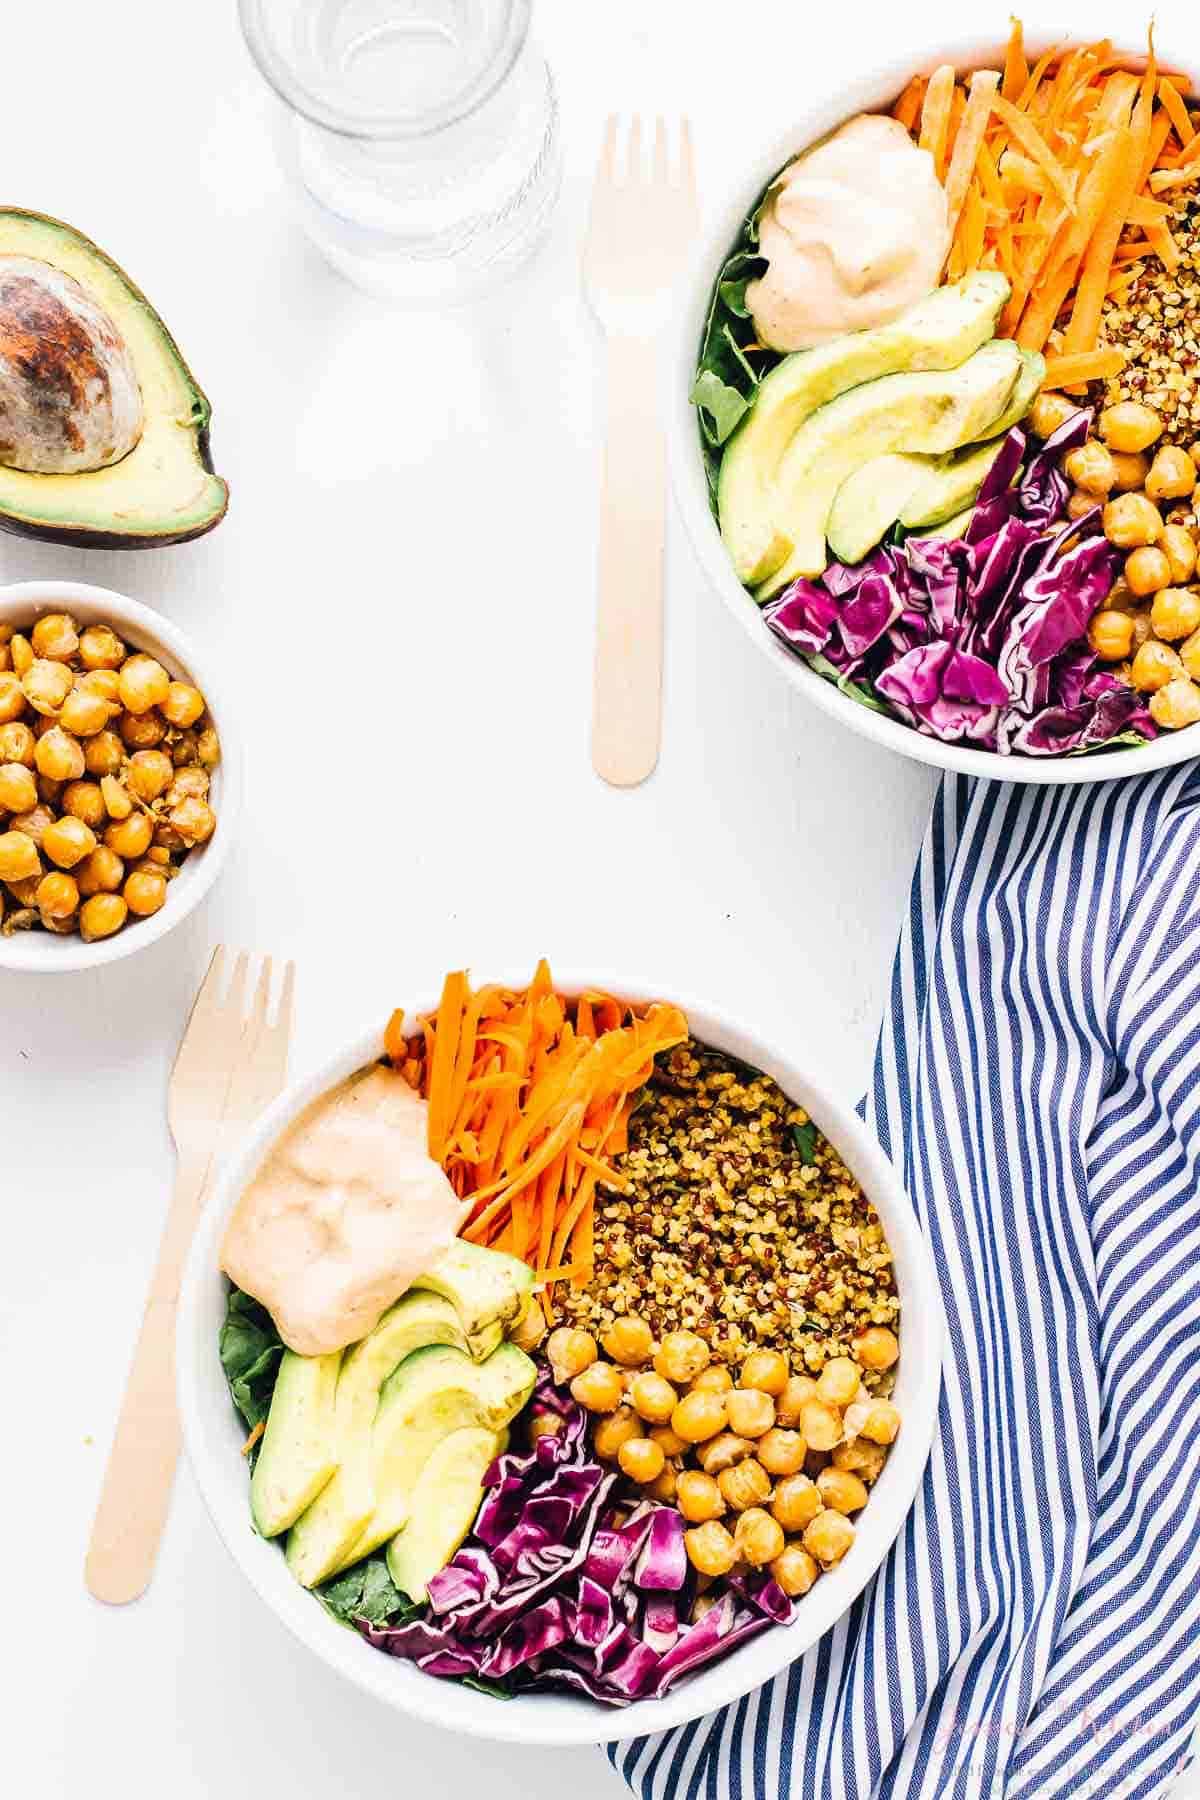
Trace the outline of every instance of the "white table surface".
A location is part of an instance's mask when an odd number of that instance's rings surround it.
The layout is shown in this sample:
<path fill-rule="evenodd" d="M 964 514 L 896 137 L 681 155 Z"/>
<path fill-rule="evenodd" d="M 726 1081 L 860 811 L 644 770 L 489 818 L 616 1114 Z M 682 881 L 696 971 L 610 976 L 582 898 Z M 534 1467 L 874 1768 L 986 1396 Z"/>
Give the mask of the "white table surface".
<path fill-rule="evenodd" d="M 791 697 L 703 584 L 675 520 L 670 521 L 664 753 L 656 776 L 638 792 L 610 792 L 589 771 L 587 734 L 599 432 L 597 338 L 577 290 L 577 254 L 601 119 L 612 108 L 685 109 L 694 120 L 706 192 L 846 67 L 964 26 L 961 4 L 818 7 L 792 0 L 608 0 L 604 6 L 541 0 L 538 27 L 560 83 L 568 177 L 552 243 L 516 288 L 481 311 L 441 317 L 399 313 L 346 287 L 311 251 L 288 215 L 271 148 L 271 103 L 240 45 L 233 0 L 168 9 L 155 0 L 76 4 L 6 13 L 3 129 L 8 199 L 69 219 L 121 261 L 159 307 L 214 404 L 214 456 L 233 489 L 228 521 L 202 542 L 157 552 L 93 554 L 0 538 L 0 581 L 76 575 L 147 600 L 219 654 L 240 694 L 249 755 L 244 836 L 220 887 L 196 919 L 144 955 L 101 973 L 46 980 L 0 974 L 1 1361 L 6 1449 L 0 1507 L 8 1649 L 4 1769 L 28 1796 L 333 1796 L 436 1791 L 511 1800 L 564 1788 L 584 1800 L 621 1791 L 599 1754 L 483 1746 L 407 1722 L 333 1679 L 263 1611 L 215 1538 L 187 1469 L 181 1472 L 156 1582 L 140 1604 L 110 1611 L 84 1594 L 83 1552 L 172 1173 L 163 1088 L 185 1012 L 213 941 L 266 949 L 299 962 L 297 1074 L 448 967 L 591 963 L 710 993 L 786 1030 L 850 1097 L 863 1087 L 908 878 L 935 782 L 929 771 L 886 758 Z M 1128 9 L 1074 0 L 1077 29 L 1121 28 Z M 1157 0 L 1161 35 L 1182 40 L 1191 0 Z"/>

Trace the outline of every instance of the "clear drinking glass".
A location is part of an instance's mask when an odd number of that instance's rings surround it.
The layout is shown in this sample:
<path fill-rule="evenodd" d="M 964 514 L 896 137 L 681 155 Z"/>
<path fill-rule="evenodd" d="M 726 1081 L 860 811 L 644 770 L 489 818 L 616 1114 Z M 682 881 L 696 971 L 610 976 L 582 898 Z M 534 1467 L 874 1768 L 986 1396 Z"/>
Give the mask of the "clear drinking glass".
<path fill-rule="evenodd" d="M 263 75 L 291 110 L 283 123 L 282 154 L 306 231 L 330 262 L 356 285 L 397 300 L 426 305 L 473 298 L 495 286 L 527 259 L 547 230 L 562 180 L 558 106 L 550 71 L 529 37 L 530 0 L 239 0 L 245 39 Z"/>

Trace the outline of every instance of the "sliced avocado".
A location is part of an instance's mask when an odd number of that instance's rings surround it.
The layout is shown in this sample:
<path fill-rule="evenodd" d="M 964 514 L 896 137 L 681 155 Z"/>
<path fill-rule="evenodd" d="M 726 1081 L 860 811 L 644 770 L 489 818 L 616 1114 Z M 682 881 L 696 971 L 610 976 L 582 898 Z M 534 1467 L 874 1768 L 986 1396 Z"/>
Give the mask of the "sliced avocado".
<path fill-rule="evenodd" d="M 838 490 L 828 519 L 827 536 L 830 549 L 842 563 L 858 563 L 879 543 L 894 524 L 905 504 L 936 464 L 936 459 L 899 451 L 871 460 L 849 477 Z"/>
<path fill-rule="evenodd" d="M 1006 434 L 1013 426 L 1020 424 L 1030 410 L 1044 382 L 1046 363 L 1041 353 L 1021 349 L 1022 366 L 1008 406 L 986 433 L 989 439 Z"/>
<path fill-rule="evenodd" d="M 996 273 L 982 272 L 938 289 L 887 325 L 840 337 L 818 348 L 786 357 L 762 380 L 751 412 L 729 441 L 721 461 L 717 494 L 721 532 L 740 579 L 749 586 L 763 581 L 784 562 L 791 550 L 788 520 L 772 507 L 772 486 L 794 435 L 812 414 L 848 390 L 897 372 L 944 371 L 959 366 L 993 336 L 999 314 L 1011 291 L 1006 278 Z"/>
<path fill-rule="evenodd" d="M 346 1352 L 337 1385 L 331 1441 L 336 1472 L 300 1517 L 295 1514 L 287 1549 L 288 1563 L 304 1585 L 311 1585 L 340 1565 L 375 1508 L 371 1453 L 371 1435 L 384 1382 L 405 1359 L 426 1346 L 449 1345 L 462 1355 L 469 1355 L 468 1340 L 452 1303 L 432 1293 L 411 1291 L 389 1308 L 369 1335 Z M 501 1341 L 499 1327 L 493 1327 L 492 1349 Z"/>
<path fill-rule="evenodd" d="M 947 372 L 891 375 L 851 390 L 817 411 L 795 436 L 781 466 L 773 503 L 795 546 L 785 565 L 754 591 L 763 601 L 798 576 L 818 577 L 827 565 L 825 530 L 839 488 L 865 462 L 900 449 L 938 456 L 981 437 L 1008 404 L 1022 364 L 1018 346 L 1007 340 L 988 343 L 958 368 Z"/>
<path fill-rule="evenodd" d="M 974 504 L 985 479 L 1003 448 L 1002 439 L 997 439 L 970 447 L 934 465 L 911 495 L 899 514 L 900 523 L 908 530 L 917 531 L 941 524 Z"/>
<path fill-rule="evenodd" d="M 949 539 L 963 537 L 974 515 L 974 507 L 968 507 L 943 523 L 918 533 L 922 538 Z"/>
<path fill-rule="evenodd" d="M 416 1482 L 434 1448 L 450 1433 L 472 1426 L 499 1433 L 518 1414 L 531 1394 L 537 1372 L 529 1356 L 507 1342 L 483 1363 L 477 1364 L 454 1349 L 438 1347 L 417 1351 L 391 1375 L 381 1395 L 372 1438 L 372 1477 L 377 1498 L 374 1514 L 344 1559 L 345 1565 L 360 1559 L 399 1532 L 409 1521 Z"/>
<path fill-rule="evenodd" d="M 120 548 L 157 547 L 197 537 L 217 525 L 227 509 L 228 488 L 214 472 L 209 449 L 210 407 L 161 318 L 117 264 L 81 233 L 53 218 L 13 207 L 0 209 L 0 254 L 47 264 L 75 280 L 115 326 L 129 352 L 141 392 L 143 420 L 139 438 L 123 457 L 105 466 L 72 473 L 33 473 L 0 464 L 0 527 L 22 535 L 85 547 Z M 36 326 L 36 312 L 24 324 Z"/>
<path fill-rule="evenodd" d="M 490 1465 L 507 1445 L 507 1432 L 497 1433 L 478 1426 L 452 1432 L 432 1451 L 412 1490 L 410 1520 L 394 1538 L 387 1551 L 388 1570 L 397 1588 L 415 1602 L 427 1599 L 427 1582 L 449 1562 L 473 1525 L 483 1495 L 483 1480 Z"/>
<path fill-rule="evenodd" d="M 280 1363 L 267 1422 L 251 1482 L 251 1509 L 260 1535 L 271 1538 L 288 1529 L 321 1491 L 337 1469 L 334 1426 L 335 1400 L 342 1352 L 308 1358 L 286 1350 Z"/>
<path fill-rule="evenodd" d="M 533 1272 L 526 1264 L 513 1256 L 456 1239 L 430 1270 L 412 1285 L 434 1292 L 452 1303 L 471 1344 L 490 1328 L 499 1325 L 501 1335 L 523 1315 L 533 1284 Z M 489 1354 L 495 1343 L 474 1353 L 480 1356 Z"/>

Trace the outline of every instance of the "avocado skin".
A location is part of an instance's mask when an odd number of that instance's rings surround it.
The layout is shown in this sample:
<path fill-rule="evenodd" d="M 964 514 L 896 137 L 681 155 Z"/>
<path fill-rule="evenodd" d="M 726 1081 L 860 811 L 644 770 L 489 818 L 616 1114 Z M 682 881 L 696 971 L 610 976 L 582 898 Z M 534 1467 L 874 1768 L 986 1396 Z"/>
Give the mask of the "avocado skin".
<path fill-rule="evenodd" d="M 217 474 L 212 458 L 210 439 L 211 406 L 160 315 L 120 265 L 82 232 L 53 216 L 18 207 L 0 206 L 0 234 L 11 220 L 63 234 L 81 252 L 111 272 L 125 290 L 131 304 L 144 312 L 176 364 L 181 378 L 192 394 L 193 412 L 189 430 L 193 438 L 198 465 L 204 474 L 212 477 L 222 493 L 219 506 L 194 523 L 141 529 L 118 529 L 98 518 L 94 524 L 82 517 L 67 524 L 32 518 L 8 510 L 0 491 L 0 529 L 12 535 L 79 548 L 124 549 L 159 548 L 190 541 L 209 533 L 226 515 L 229 499 L 229 484 Z M 38 477 L 56 485 L 78 481 L 78 475 Z M 136 454 L 137 448 L 113 468 L 119 469 Z"/>

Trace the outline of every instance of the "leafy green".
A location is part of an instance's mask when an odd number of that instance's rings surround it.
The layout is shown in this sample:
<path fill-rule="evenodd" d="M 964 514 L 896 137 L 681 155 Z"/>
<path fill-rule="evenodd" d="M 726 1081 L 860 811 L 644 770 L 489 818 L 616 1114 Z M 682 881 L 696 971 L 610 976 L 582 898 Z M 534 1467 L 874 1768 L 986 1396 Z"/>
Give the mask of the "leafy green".
<path fill-rule="evenodd" d="M 413 1602 L 396 1587 L 390 1578 L 385 1555 L 376 1554 L 333 1577 L 313 1590 L 327 1610 L 339 1622 L 351 1627 L 357 1618 L 376 1626 L 398 1624 L 424 1610 L 422 1603 Z"/>
<path fill-rule="evenodd" d="M 508 1700 L 513 1697 L 512 1690 L 500 1684 L 479 1676 L 466 1675 L 460 1678 L 461 1685 L 497 1699 Z"/>
<path fill-rule="evenodd" d="M 810 1121 L 802 1125 L 793 1125 L 792 1133 L 796 1148 L 805 1164 L 812 1164 L 815 1160 L 816 1144 L 818 1135 L 816 1126 Z"/>
<path fill-rule="evenodd" d="M 826 658 L 819 653 L 808 653 L 805 658 L 811 668 L 824 678 L 834 683 L 843 694 L 870 709 L 886 714 L 891 710 L 879 700 L 869 683 L 857 683 L 841 672 Z"/>
<path fill-rule="evenodd" d="M 1124 747 L 1139 747 L 1153 741 L 1135 729 L 1129 729 L 1121 732 L 1100 743 L 1083 747 L 1067 752 L 1068 755 L 1079 756 L 1094 754 L 1099 751 L 1107 751 Z"/>
<path fill-rule="evenodd" d="M 219 1350 L 222 1364 L 234 1403 L 248 1427 L 252 1429 L 267 1418 L 284 1346 L 267 1309 L 236 1287 L 231 1287 L 228 1298 L 226 1316 L 219 1335 Z"/>

